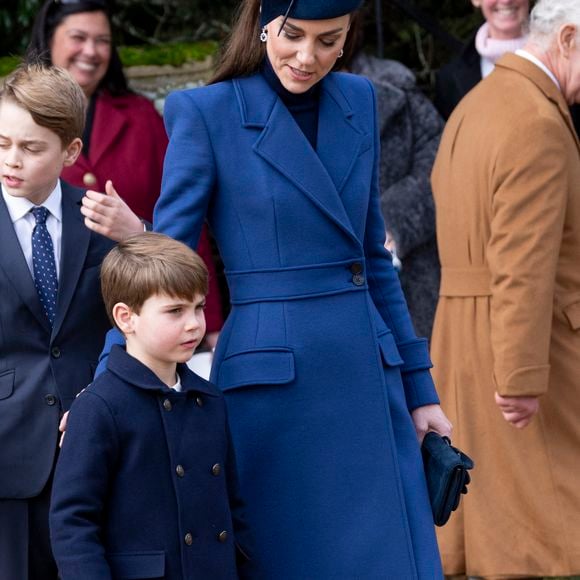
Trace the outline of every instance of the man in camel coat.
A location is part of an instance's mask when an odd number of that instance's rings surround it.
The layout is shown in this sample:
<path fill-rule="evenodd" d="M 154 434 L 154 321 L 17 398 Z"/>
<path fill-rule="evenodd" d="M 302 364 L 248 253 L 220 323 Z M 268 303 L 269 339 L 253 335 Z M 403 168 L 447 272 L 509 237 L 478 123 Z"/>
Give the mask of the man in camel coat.
<path fill-rule="evenodd" d="M 567 106 L 580 100 L 580 2 L 576 0 L 539 0 L 531 15 L 531 38 L 522 51 L 501 58 L 494 71 L 463 100 L 447 123 L 432 175 L 442 278 L 432 346 L 435 376 L 444 409 L 454 426 L 454 443 L 475 459 L 473 482 L 462 506 L 439 535 L 445 573 L 491 578 L 518 578 L 580 575 L 580 147 Z"/>

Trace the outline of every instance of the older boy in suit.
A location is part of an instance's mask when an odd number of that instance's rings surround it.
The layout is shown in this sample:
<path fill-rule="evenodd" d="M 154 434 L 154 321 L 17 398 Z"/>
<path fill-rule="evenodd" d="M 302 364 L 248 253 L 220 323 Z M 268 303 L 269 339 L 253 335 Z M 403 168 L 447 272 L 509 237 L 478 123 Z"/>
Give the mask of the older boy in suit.
<path fill-rule="evenodd" d="M 58 448 L 58 425 L 62 413 L 67 410 L 78 392 L 91 381 L 105 332 L 110 327 L 99 290 L 99 266 L 114 242 L 85 228 L 80 208 L 83 192 L 59 180 L 60 170 L 73 164 L 80 152 L 85 113 L 85 97 L 76 83 L 64 70 L 23 65 L 5 81 L 0 94 L 0 171 L 2 195 L 0 199 L 0 577 L 4 580 L 48 580 L 56 578 L 56 568 L 51 554 L 48 529 L 48 510 L 52 475 Z"/>

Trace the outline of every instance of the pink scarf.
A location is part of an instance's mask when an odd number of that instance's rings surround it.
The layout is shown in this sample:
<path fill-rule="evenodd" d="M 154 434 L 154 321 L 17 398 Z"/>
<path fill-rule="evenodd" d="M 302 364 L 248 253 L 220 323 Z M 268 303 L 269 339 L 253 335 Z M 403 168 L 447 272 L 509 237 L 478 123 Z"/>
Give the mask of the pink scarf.
<path fill-rule="evenodd" d="M 486 59 L 492 63 L 494 63 L 502 56 L 506 53 L 513 52 L 523 47 L 527 39 L 527 35 L 512 39 L 504 40 L 494 39 L 489 36 L 489 28 L 486 21 L 479 29 L 476 35 L 475 42 L 476 49 L 482 58 Z"/>

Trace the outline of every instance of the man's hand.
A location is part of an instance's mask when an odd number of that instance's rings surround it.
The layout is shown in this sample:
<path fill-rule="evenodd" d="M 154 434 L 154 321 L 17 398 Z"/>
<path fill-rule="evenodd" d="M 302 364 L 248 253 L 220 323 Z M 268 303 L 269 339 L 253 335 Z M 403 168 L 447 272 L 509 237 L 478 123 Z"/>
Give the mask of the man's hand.
<path fill-rule="evenodd" d="M 137 216 L 122 199 L 113 187 L 112 180 L 107 180 L 105 187 L 106 194 L 100 193 L 92 190 L 88 190 L 82 200 L 81 212 L 85 218 L 84 222 L 87 228 L 115 241 L 121 241 L 129 236 L 144 232 L 144 227 L 141 221 Z"/>
<path fill-rule="evenodd" d="M 495 392 L 495 401 L 502 413 L 505 420 L 517 428 L 521 429 L 527 426 L 531 421 L 533 417 L 539 410 L 539 402 L 538 397 L 504 397 Z"/>
<path fill-rule="evenodd" d="M 443 436 L 451 437 L 452 425 L 443 412 L 440 405 L 433 404 L 419 407 L 412 412 L 412 418 L 420 445 L 425 435 L 429 431 L 434 431 Z"/>

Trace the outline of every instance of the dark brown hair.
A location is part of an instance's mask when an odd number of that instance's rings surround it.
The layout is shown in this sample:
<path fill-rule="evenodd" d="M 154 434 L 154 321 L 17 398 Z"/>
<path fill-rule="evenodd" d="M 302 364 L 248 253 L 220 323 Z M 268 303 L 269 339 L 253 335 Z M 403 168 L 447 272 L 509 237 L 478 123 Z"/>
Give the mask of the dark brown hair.
<path fill-rule="evenodd" d="M 106 309 L 112 324 L 116 325 L 111 313 L 115 304 L 123 302 L 138 314 L 147 299 L 157 294 L 161 294 L 192 301 L 199 295 L 205 296 L 208 292 L 208 271 L 202 259 L 186 245 L 165 235 L 152 232 L 145 232 L 131 237 L 117 244 L 104 259 L 101 268 L 101 289 Z"/>
<path fill-rule="evenodd" d="M 215 73 L 207 84 L 211 84 L 238 77 L 249 76 L 259 70 L 266 53 L 266 44 L 260 41 L 260 0 L 242 0 L 235 17 L 234 24 L 231 32 L 220 54 Z M 349 30 L 344 47 L 344 55 L 351 55 L 354 51 L 355 39 Z M 342 66 L 341 59 L 338 59 L 332 70 L 339 70 Z M 355 19 L 358 11 L 351 13 L 351 22 Z"/>
<path fill-rule="evenodd" d="M 82 137 L 84 127 L 86 110 L 86 98 L 81 88 L 68 72 L 62 68 L 37 64 L 21 64 L 16 70 L 5 79 L 0 90 L 0 102 L 11 101 L 29 113 L 36 124 L 50 130 L 60 138 L 64 150 L 74 139 Z"/>

